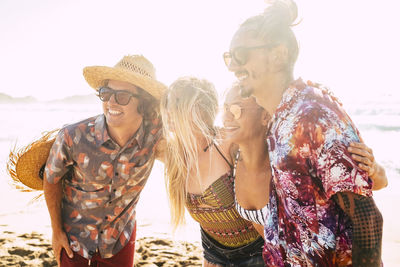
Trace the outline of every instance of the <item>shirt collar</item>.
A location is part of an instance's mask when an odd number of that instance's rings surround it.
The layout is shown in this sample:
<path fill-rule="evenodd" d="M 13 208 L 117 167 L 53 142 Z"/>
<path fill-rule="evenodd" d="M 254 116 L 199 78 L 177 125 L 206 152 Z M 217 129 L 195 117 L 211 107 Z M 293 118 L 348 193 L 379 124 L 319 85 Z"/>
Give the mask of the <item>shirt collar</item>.
<path fill-rule="evenodd" d="M 97 117 L 94 123 L 94 135 L 96 143 L 96 144 L 98 147 L 100 146 L 111 139 L 108 133 L 105 121 L 105 117 L 104 114 L 102 114 Z"/>
<path fill-rule="evenodd" d="M 104 114 L 98 116 L 95 121 L 94 134 L 97 147 L 98 147 L 109 141 L 112 141 L 111 137 L 109 136 L 107 128 Z M 134 135 L 128 142 L 128 146 L 132 145 L 134 140 L 136 140 L 138 145 L 140 149 L 141 147 L 142 149 L 145 138 L 145 121 L 144 118 L 139 128 Z"/>

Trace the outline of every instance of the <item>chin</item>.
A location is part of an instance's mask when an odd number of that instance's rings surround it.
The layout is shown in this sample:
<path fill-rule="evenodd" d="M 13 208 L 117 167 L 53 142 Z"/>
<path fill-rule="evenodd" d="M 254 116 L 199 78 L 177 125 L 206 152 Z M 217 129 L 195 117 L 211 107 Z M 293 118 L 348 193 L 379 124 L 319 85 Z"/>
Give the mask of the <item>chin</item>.
<path fill-rule="evenodd" d="M 241 87 L 240 91 L 241 97 L 246 98 L 250 97 L 253 93 L 253 89 L 251 88 L 246 87 L 242 86 Z"/>

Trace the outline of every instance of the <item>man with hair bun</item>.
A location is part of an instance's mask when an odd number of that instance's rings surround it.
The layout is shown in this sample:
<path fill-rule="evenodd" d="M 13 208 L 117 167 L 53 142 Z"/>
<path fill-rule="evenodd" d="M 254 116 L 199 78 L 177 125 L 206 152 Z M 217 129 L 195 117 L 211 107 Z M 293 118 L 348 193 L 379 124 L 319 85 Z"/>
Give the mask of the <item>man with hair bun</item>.
<path fill-rule="evenodd" d="M 298 54 L 298 46 L 296 38 L 291 28 L 297 17 L 297 5 L 292 1 L 271 1 L 263 14 L 247 19 L 239 28 L 232 39 L 229 52 L 224 53 L 224 60 L 227 66 L 238 78 L 243 96 L 253 95 L 261 106 L 272 115 L 267 139 L 272 176 L 271 188 L 269 198 L 270 216 L 266 218 L 264 226 L 265 244 L 263 255 L 266 265 L 272 266 L 380 266 L 383 219 L 372 197 L 372 183 L 368 175 L 373 176 L 382 171 L 368 161 L 360 167 L 355 161 L 346 147 L 362 140 L 357 129 L 336 98 L 325 88 L 316 84 L 293 78 L 293 70 Z"/>

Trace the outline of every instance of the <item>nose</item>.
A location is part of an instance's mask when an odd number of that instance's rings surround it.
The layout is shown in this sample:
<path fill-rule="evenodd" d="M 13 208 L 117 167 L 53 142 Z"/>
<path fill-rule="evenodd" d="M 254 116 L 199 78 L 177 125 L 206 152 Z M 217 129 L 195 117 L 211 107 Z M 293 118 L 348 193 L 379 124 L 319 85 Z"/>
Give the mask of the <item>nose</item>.
<path fill-rule="evenodd" d="M 227 122 L 231 122 L 233 119 L 233 114 L 231 112 L 224 109 L 222 117 L 223 124 L 224 126 Z"/>
<path fill-rule="evenodd" d="M 110 104 L 118 104 L 116 101 L 115 94 L 116 93 L 113 93 L 108 101 Z"/>
<path fill-rule="evenodd" d="M 234 58 L 232 58 L 229 64 L 228 66 L 227 64 L 228 71 L 233 72 L 234 72 L 238 71 L 241 67 L 236 61 Z"/>

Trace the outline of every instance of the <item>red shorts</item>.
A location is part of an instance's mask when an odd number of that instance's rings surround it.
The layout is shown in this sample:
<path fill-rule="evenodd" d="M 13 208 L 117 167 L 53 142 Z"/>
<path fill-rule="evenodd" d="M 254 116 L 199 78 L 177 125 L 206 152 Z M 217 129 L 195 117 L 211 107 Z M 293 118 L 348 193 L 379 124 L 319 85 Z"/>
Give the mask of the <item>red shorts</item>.
<path fill-rule="evenodd" d="M 125 247 L 116 254 L 110 258 L 102 259 L 98 251 L 92 257 L 89 265 L 89 260 L 83 257 L 75 252 L 73 252 L 74 255 L 72 259 L 68 257 L 64 249 L 62 249 L 60 259 L 61 257 L 61 267 L 86 267 L 90 266 L 95 267 L 122 267 L 120 266 L 132 267 L 133 265 L 135 247 L 136 231 L 136 224 L 129 241 Z"/>

